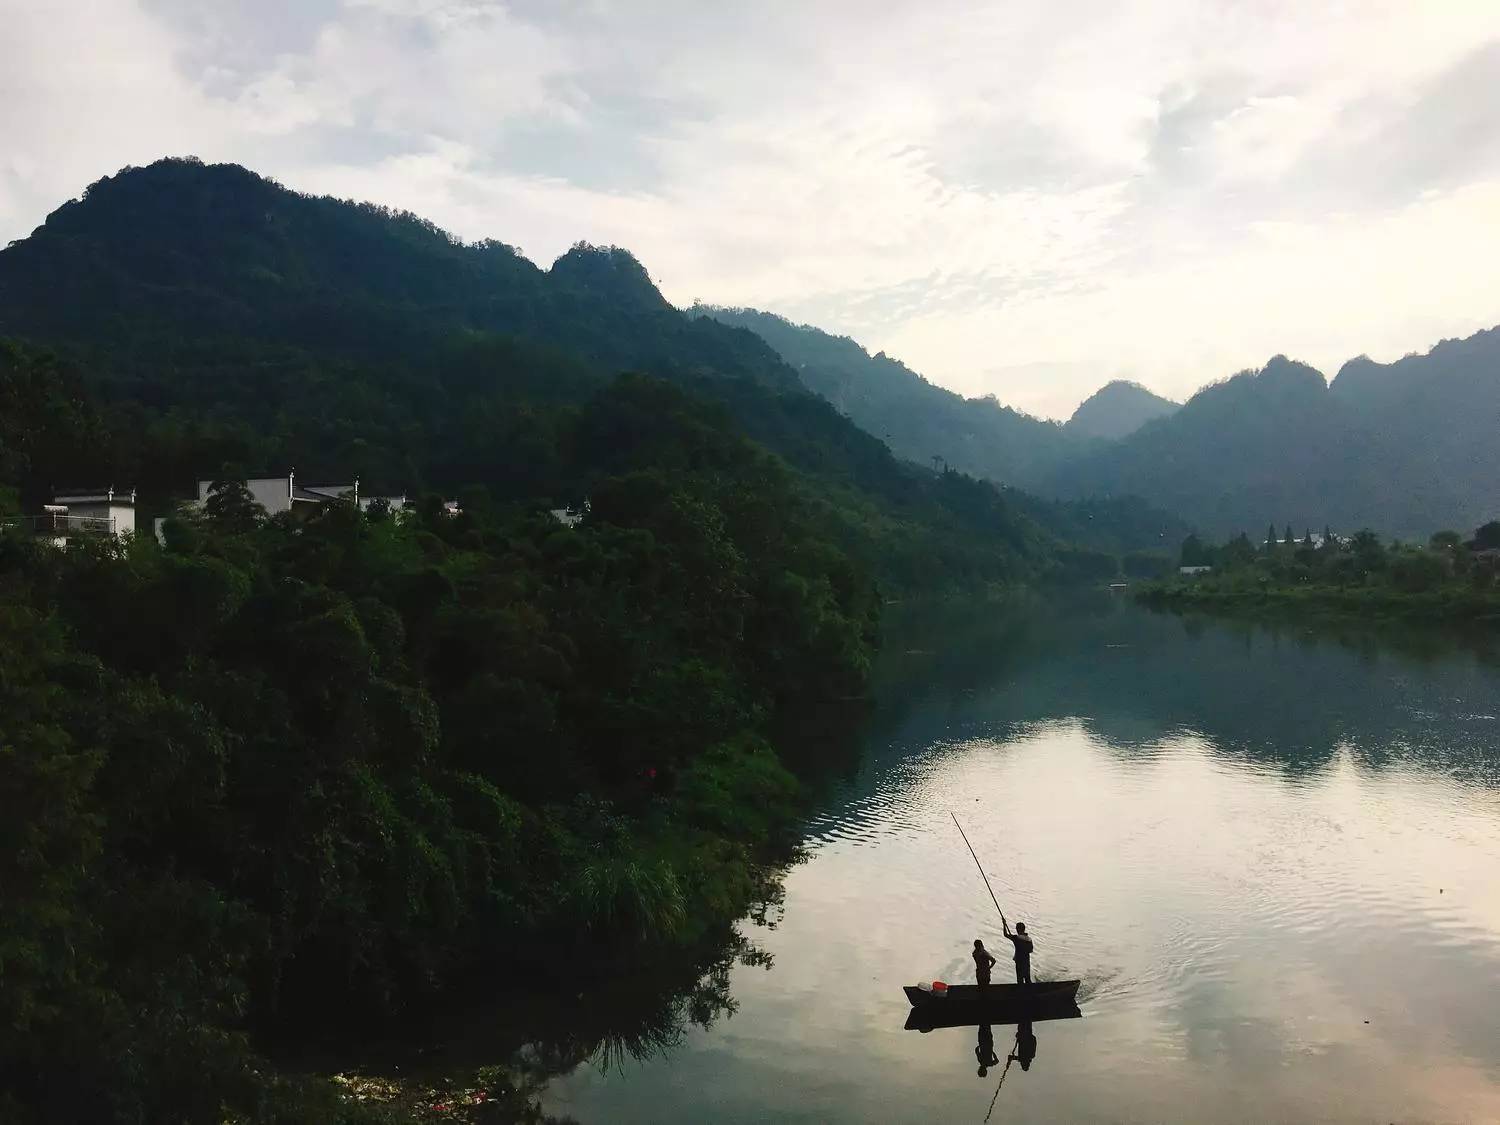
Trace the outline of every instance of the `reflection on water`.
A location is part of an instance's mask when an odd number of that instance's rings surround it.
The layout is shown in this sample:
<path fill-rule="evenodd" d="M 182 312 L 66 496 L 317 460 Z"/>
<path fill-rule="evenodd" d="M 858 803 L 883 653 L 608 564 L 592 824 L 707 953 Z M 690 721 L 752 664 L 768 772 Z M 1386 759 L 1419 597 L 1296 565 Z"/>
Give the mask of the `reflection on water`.
<path fill-rule="evenodd" d="M 671 1051 L 609 1070 L 582 1067 L 549 1087 L 547 1108 L 586 1121 L 982 1121 L 994 1095 L 1000 1120 L 1500 1120 L 1500 737 L 1500 674 L 1490 642 L 1311 628 L 1230 626 L 1108 606 L 1059 612 L 1043 607 L 922 621 L 889 639 L 879 714 L 858 764 L 808 827 L 808 861 L 787 874 L 782 922 L 774 931 L 744 926 L 777 961 L 771 973 L 734 967 L 724 981 L 739 1010 L 708 1028 L 689 1028 Z M 987 1088 L 1001 1059 L 993 1025 L 907 1033 L 902 985 L 925 979 L 972 980 L 972 938 L 1003 944 L 993 906 L 948 816 L 957 810 L 1008 916 L 1025 920 L 1036 941 L 1035 979 L 1079 978 L 1083 1018 L 1017 1028 L 1002 1064 L 1003 1092 Z M 1036 1029 L 1049 1041 L 1039 1063 Z"/>

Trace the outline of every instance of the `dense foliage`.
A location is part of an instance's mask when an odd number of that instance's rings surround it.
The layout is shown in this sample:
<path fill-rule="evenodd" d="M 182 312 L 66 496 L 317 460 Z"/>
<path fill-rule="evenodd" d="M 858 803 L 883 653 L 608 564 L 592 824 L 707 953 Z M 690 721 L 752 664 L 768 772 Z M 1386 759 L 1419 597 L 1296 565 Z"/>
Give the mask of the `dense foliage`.
<path fill-rule="evenodd" d="M 276 1092 L 247 1050 L 246 1030 L 393 1013 L 475 964 L 566 970 L 580 946 L 679 940 L 742 909 L 756 889 L 756 854 L 793 812 L 796 782 L 762 736 L 778 715 L 818 699 L 863 691 L 876 609 L 872 585 L 821 533 L 793 477 L 709 410 L 662 383 L 630 378 L 592 397 L 560 436 L 576 471 L 591 480 L 591 512 L 576 529 L 521 508 L 447 514 L 431 503 L 405 517 L 335 505 L 309 521 L 261 518 L 240 484 L 220 483 L 203 513 L 171 520 L 164 548 L 148 537 L 59 549 L 15 533 L 0 534 L 0 776 L 7 812 L 0 849 L 0 951 L 5 981 L 0 1056 L 8 1119 L 163 1121 L 269 1116 Z"/>
<path fill-rule="evenodd" d="M 1452 530 L 1434 533 L 1426 544 L 1386 543 L 1369 529 L 1342 538 L 1327 530 L 1317 536 L 1308 528 L 1299 534 L 1271 526 L 1258 545 L 1243 533 L 1217 546 L 1190 535 L 1181 546 L 1180 565 L 1196 571 L 1142 591 L 1147 599 L 1170 603 L 1201 603 L 1244 606 L 1289 605 L 1410 614 L 1414 616 L 1452 618 L 1500 618 L 1500 521 L 1491 521 L 1467 538 Z"/>

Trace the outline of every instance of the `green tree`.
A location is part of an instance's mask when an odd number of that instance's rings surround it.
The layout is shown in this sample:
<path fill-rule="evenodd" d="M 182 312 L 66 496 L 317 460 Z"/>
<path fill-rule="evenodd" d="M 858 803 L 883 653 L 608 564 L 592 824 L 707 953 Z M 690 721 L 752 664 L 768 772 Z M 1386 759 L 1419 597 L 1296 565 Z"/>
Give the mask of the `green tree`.
<path fill-rule="evenodd" d="M 1361 529 L 1351 539 L 1350 549 L 1358 569 L 1367 574 L 1375 573 L 1384 569 L 1386 561 L 1386 551 L 1378 535 L 1369 529 Z"/>
<path fill-rule="evenodd" d="M 1475 550 L 1481 550 L 1500 549 L 1500 520 L 1488 522 L 1477 529 L 1472 543 Z"/>
<path fill-rule="evenodd" d="M 1250 562 L 1255 558 L 1256 552 L 1248 537 L 1248 533 L 1242 532 L 1227 543 L 1224 548 L 1224 559 L 1227 565 L 1244 565 Z"/>
<path fill-rule="evenodd" d="M 1264 549 L 1267 554 L 1273 554 L 1277 546 L 1277 532 L 1274 523 L 1268 525 Z"/>
<path fill-rule="evenodd" d="M 1195 532 L 1185 538 L 1181 546 L 1179 560 L 1179 566 L 1198 566 L 1209 565 L 1208 560 L 1209 554 L 1208 550 Z"/>
<path fill-rule="evenodd" d="M 215 526 L 223 531 L 234 534 L 244 533 L 254 529 L 267 515 L 266 510 L 256 501 L 245 483 L 235 479 L 215 480 L 211 485 L 204 506 L 204 516 Z"/>

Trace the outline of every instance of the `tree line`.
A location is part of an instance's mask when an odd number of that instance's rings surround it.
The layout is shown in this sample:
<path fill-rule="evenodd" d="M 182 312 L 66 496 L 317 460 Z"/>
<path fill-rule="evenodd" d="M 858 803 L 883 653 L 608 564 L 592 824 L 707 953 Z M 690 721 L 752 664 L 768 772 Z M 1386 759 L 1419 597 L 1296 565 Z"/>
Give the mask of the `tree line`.
<path fill-rule="evenodd" d="M 1257 544 L 1244 532 L 1220 544 L 1208 543 L 1195 534 L 1184 539 L 1178 556 L 1181 569 L 1197 572 L 1147 590 L 1148 596 L 1183 600 L 1250 599 L 1265 596 L 1282 596 L 1355 605 L 1385 602 L 1448 616 L 1487 615 L 1495 610 L 1500 588 L 1500 521 L 1489 521 L 1467 536 L 1450 529 L 1434 533 L 1425 544 L 1385 540 L 1367 528 L 1343 538 L 1326 527 L 1319 537 L 1306 528 L 1299 537 L 1288 524 L 1280 533 L 1274 524 L 1268 526 L 1265 538 Z"/>
<path fill-rule="evenodd" d="M 576 953 L 689 942 L 738 915 L 760 891 L 765 851 L 798 814 L 797 762 L 767 739 L 776 722 L 818 701 L 863 693 L 880 604 L 871 578 L 822 534 L 815 508 L 780 462 L 733 432 L 715 411 L 659 381 L 628 377 L 595 394 L 564 428 L 567 453 L 589 485 L 589 515 L 570 529 L 532 504 L 475 503 L 455 517 L 431 500 L 404 514 L 335 503 L 309 519 L 267 518 L 236 478 L 216 481 L 205 508 L 169 519 L 163 546 L 149 536 L 55 546 L 0 531 L 0 781 L 8 814 L 0 831 L 0 1105 L 7 1120 L 331 1120 L 360 1114 L 322 1088 L 285 1079 L 257 1051 L 292 1028 L 389 1020 L 470 974 L 576 975 Z"/>

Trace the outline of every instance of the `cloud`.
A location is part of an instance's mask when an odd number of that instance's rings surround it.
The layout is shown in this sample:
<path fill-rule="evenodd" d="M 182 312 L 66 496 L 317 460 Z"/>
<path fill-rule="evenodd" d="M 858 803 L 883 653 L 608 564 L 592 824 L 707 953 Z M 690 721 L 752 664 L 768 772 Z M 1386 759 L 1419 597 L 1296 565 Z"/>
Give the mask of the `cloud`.
<path fill-rule="evenodd" d="M 45 214 L 101 175 L 130 163 L 143 163 L 192 144 L 205 133 L 211 116 L 194 86 L 179 74 L 173 64 L 178 41 L 171 31 L 129 4 L 103 2 L 71 5 L 12 0 L 0 6 L 0 100 L 0 206 L 0 241 L 23 236 L 42 220 Z"/>
<path fill-rule="evenodd" d="M 1002 308 L 914 316 L 877 343 L 898 356 L 924 355 L 928 373 L 971 395 L 998 386 L 1000 398 L 1044 406 L 1032 375 L 1038 364 L 1051 364 L 1054 409 L 1064 393 L 1086 395 L 1107 377 L 1135 378 L 1168 397 L 1182 398 L 1207 381 L 1261 363 L 1280 351 L 1310 363 L 1331 376 L 1345 359 L 1363 350 L 1385 359 L 1427 347 L 1441 338 L 1467 334 L 1494 317 L 1491 265 L 1500 247 L 1493 217 L 1500 214 L 1500 182 L 1488 182 L 1432 194 L 1377 218 L 1349 215 L 1255 225 L 1244 238 L 1211 254 L 1115 275 L 1086 291 L 1030 293 Z M 1039 352 L 1030 369 L 995 369 L 995 358 Z M 1112 350 L 1101 356 L 1101 340 Z"/>
<path fill-rule="evenodd" d="M 18 237 L 97 176 L 171 152 L 238 161 L 296 187 L 406 206 L 469 238 L 499 237 L 545 262 L 578 238 L 630 246 L 672 299 L 764 306 L 888 350 L 938 382 L 1060 417 L 1105 379 L 1125 374 L 1177 398 L 1201 383 L 1285 350 L 1330 368 L 1351 354 L 1392 355 L 1499 321 L 1500 7 L 1483 3 L 1417 7 L 1395 0 L 1344 7 L 1160 0 L 998 6 L 954 1 L 727 4 L 454 0 L 87 1 L 65 6 L 1 0 L 9 35 L 0 44 L 0 238 Z"/>

